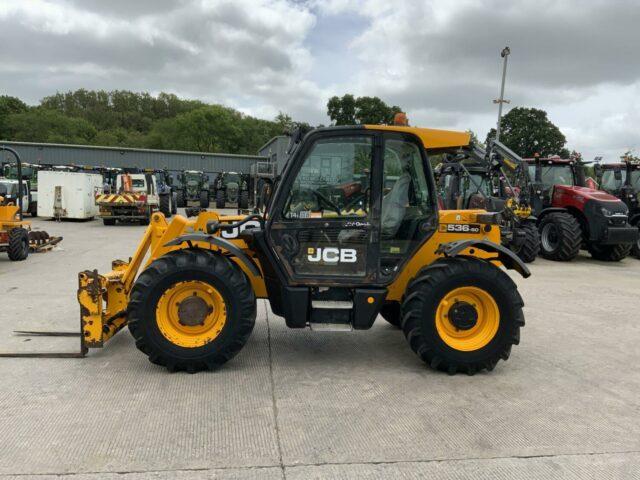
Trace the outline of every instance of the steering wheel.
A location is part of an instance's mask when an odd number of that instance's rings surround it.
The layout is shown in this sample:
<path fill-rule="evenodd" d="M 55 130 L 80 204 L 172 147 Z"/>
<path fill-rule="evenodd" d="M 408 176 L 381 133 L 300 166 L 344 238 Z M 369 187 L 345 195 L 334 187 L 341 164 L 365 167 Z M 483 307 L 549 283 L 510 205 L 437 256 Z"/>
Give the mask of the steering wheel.
<path fill-rule="evenodd" d="M 334 203 L 323 194 L 316 190 L 312 190 L 313 194 L 318 198 L 319 202 L 319 203 L 323 203 L 330 207 L 330 209 L 334 211 L 339 215 L 341 215 L 341 209 Z"/>
<path fill-rule="evenodd" d="M 347 211 L 351 209 L 361 200 L 368 198 L 368 193 L 370 189 L 368 186 L 367 188 L 358 194 L 354 198 L 347 202 L 343 208 L 344 211 Z M 362 208 L 368 214 L 368 204 L 363 201 Z"/>

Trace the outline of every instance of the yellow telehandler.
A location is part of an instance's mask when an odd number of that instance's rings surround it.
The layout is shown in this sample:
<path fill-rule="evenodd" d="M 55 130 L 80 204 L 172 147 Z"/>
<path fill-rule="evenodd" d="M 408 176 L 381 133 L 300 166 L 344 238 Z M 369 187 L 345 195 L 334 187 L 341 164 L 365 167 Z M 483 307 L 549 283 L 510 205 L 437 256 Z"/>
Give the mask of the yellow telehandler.
<path fill-rule="evenodd" d="M 170 224 L 161 213 L 156 213 L 130 261 L 114 261 L 111 273 L 80 272 L 78 295 L 81 324 L 81 355 L 105 342 L 127 325 L 139 350 L 152 362 L 172 370 L 195 372 L 219 367 L 238 353 L 247 342 L 256 321 L 256 299 L 267 299 L 274 314 L 283 317 L 288 327 L 318 330 L 357 330 L 370 328 L 381 311 L 387 320 L 401 327 L 413 351 L 431 367 L 451 373 L 491 370 L 500 359 L 507 359 L 524 323 L 523 302 L 513 281 L 501 267 L 513 269 L 526 278 L 531 274 L 524 263 L 513 253 L 500 245 L 499 214 L 480 210 L 438 211 L 434 177 L 425 151 L 435 152 L 468 142 L 468 133 L 401 126 L 366 125 L 298 130 L 292 136 L 286 166 L 262 215 L 223 216 L 215 212 L 202 212 L 193 220 L 177 215 Z"/>

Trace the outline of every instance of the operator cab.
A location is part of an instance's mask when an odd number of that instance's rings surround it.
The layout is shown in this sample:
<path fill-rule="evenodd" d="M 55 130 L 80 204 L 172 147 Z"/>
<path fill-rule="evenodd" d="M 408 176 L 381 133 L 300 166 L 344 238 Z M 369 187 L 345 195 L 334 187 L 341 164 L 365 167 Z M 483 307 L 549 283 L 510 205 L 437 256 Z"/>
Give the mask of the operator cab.
<path fill-rule="evenodd" d="M 285 172 L 270 206 L 268 237 L 291 283 L 317 286 L 319 277 L 328 283 L 359 284 L 386 284 L 391 282 L 404 264 L 424 241 L 434 232 L 437 224 L 437 211 L 434 182 L 421 141 L 415 135 L 358 128 L 330 127 L 315 130 L 308 134 L 302 146 L 287 163 Z"/>

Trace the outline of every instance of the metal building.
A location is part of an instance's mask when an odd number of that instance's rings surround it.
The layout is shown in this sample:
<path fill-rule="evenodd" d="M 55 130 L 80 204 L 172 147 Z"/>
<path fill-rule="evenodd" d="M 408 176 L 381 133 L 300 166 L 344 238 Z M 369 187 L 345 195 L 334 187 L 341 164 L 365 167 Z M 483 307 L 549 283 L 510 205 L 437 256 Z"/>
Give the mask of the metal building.
<path fill-rule="evenodd" d="M 160 150 L 128 148 L 39 143 L 7 141 L 0 141 L 1 145 L 9 146 L 18 151 L 23 162 L 35 164 L 58 165 L 72 165 L 118 167 L 132 167 L 158 169 L 166 168 L 170 171 L 175 172 L 183 170 L 199 170 L 213 174 L 225 171 L 232 171 L 244 173 L 250 173 L 252 165 L 259 161 L 265 162 L 265 157 L 255 155 L 243 155 Z M 6 162 L 14 162 L 13 156 L 7 152 L 0 152 L 0 164 Z"/>
<path fill-rule="evenodd" d="M 287 157 L 286 153 L 289 145 L 290 137 L 288 136 L 275 136 L 259 149 L 258 154 L 263 162 L 266 157 L 270 163 L 276 163 L 276 173 L 280 174 L 283 168 Z"/>

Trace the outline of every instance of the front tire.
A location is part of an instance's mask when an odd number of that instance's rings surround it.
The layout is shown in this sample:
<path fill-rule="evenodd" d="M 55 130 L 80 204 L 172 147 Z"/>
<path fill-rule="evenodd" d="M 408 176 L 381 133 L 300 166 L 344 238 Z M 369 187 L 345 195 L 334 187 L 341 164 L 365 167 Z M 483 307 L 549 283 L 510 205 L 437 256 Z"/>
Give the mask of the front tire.
<path fill-rule="evenodd" d="M 540 252 L 540 235 L 536 226 L 532 223 L 526 223 L 521 228 L 525 233 L 525 238 L 524 242 L 518 249 L 514 251 L 523 262 L 530 263 L 534 261 Z"/>
<path fill-rule="evenodd" d="M 225 192 L 222 190 L 218 190 L 216 193 L 216 209 L 220 209 L 225 207 Z"/>
<path fill-rule="evenodd" d="M 170 218 L 172 214 L 171 207 L 171 194 L 164 194 L 159 196 L 159 209 L 162 214 L 167 218 Z"/>
<path fill-rule="evenodd" d="M 408 286 L 402 305 L 402 329 L 413 351 L 425 362 L 433 368 L 453 374 L 463 371 L 471 375 L 484 369 L 492 370 L 500 359 L 508 360 L 512 346 L 519 343 L 519 330 L 524 325 L 523 302 L 513 281 L 506 273 L 488 262 L 474 258 L 458 257 L 441 259 L 421 270 Z"/>
<path fill-rule="evenodd" d="M 247 191 L 243 191 L 241 192 L 240 193 L 238 203 L 238 207 L 241 209 L 248 209 L 249 203 L 249 192 Z"/>
<path fill-rule="evenodd" d="M 12 261 L 22 261 L 28 258 L 29 250 L 29 235 L 26 229 L 18 227 L 10 230 L 8 234 L 8 247 L 7 251 L 9 259 Z"/>
<path fill-rule="evenodd" d="M 606 245 L 588 244 L 588 250 L 593 258 L 597 260 L 611 262 L 616 262 L 620 261 L 628 256 L 633 248 L 631 244 Z"/>
<path fill-rule="evenodd" d="M 103 218 L 103 224 L 106 226 L 114 226 L 116 223 L 116 219 L 110 218 Z"/>
<path fill-rule="evenodd" d="M 549 214 L 544 217 L 539 226 L 541 247 L 540 252 L 543 257 L 550 260 L 561 261 L 569 261 L 575 258 L 579 253 L 582 242 L 582 233 L 580 225 L 576 219 L 570 214 L 565 212 L 555 212 Z"/>
<path fill-rule="evenodd" d="M 182 208 L 186 207 L 186 203 L 184 193 L 182 190 L 178 190 L 176 196 L 177 203 L 177 207 Z"/>
<path fill-rule="evenodd" d="M 635 258 L 640 259 L 640 236 L 637 241 L 632 245 L 631 253 Z M 635 222 L 635 226 L 640 229 L 640 222 Z"/>
<path fill-rule="evenodd" d="M 128 313 L 129 329 L 135 340 L 137 348 L 147 355 L 152 363 L 164 366 L 170 371 L 183 370 L 193 373 L 198 371 L 214 369 L 224 364 L 239 352 L 246 343 L 254 327 L 256 314 L 256 299 L 250 283 L 240 268 L 224 256 L 202 250 L 184 250 L 167 254 L 154 261 L 139 277 L 132 290 Z M 192 304 L 185 306 L 187 300 Z"/>
<path fill-rule="evenodd" d="M 200 208 L 205 209 L 209 208 L 210 203 L 209 196 L 209 192 L 207 191 L 201 191 L 200 194 Z"/>

